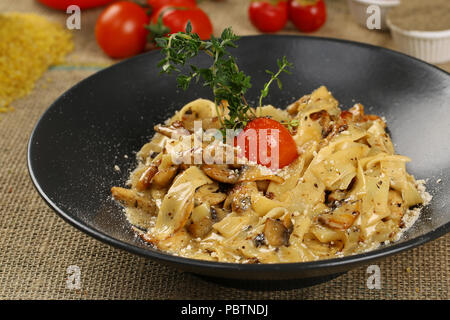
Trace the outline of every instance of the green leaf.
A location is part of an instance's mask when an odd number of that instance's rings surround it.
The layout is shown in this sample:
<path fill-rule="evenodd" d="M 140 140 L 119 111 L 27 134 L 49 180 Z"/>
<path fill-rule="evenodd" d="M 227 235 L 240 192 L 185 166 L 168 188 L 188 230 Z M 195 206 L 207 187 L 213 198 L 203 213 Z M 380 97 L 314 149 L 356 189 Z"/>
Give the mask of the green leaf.
<path fill-rule="evenodd" d="M 192 26 L 190 20 L 187 22 L 186 29 L 186 33 L 191 33 L 192 31 Z"/>
<path fill-rule="evenodd" d="M 245 94 L 251 86 L 251 77 L 240 70 L 234 58 L 227 49 L 237 47 L 236 42 L 239 38 L 228 28 L 224 30 L 219 38 L 212 36 L 210 40 L 201 40 L 197 33 L 192 33 L 192 26 L 189 21 L 185 31 L 170 35 L 168 38 L 156 38 L 155 42 L 162 48 L 161 52 L 165 56 L 158 64 L 162 73 L 178 72 L 177 85 L 184 90 L 188 89 L 192 80 L 199 82 L 204 86 L 210 87 L 214 95 L 214 100 L 218 109 L 224 99 L 228 104 L 228 113 L 226 117 L 219 117 L 223 133 L 228 128 L 235 129 L 244 127 L 252 117 L 256 116 L 245 100 Z M 281 89 L 281 82 L 278 78 L 279 74 L 285 70 L 289 64 L 285 58 L 277 62 L 281 69 L 276 73 L 266 70 L 271 77 L 270 81 L 261 89 L 260 104 L 262 99 L 268 95 L 270 84 L 276 80 Z M 190 62 L 192 58 L 196 57 L 201 52 L 207 54 L 211 61 L 210 66 L 201 68 Z M 178 68 L 187 65 L 189 68 L 187 72 L 182 71 Z"/>
<path fill-rule="evenodd" d="M 276 79 L 279 89 L 282 90 L 282 83 L 280 79 L 278 78 Z"/>

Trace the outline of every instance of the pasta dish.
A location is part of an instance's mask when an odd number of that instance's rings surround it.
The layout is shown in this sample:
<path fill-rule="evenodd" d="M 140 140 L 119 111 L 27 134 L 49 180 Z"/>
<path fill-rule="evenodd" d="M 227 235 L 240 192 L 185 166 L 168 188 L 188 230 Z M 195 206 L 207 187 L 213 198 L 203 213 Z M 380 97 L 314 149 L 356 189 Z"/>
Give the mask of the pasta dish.
<path fill-rule="evenodd" d="M 155 135 L 137 154 L 138 165 L 131 174 L 126 188 L 116 187 L 111 188 L 113 198 L 123 204 L 128 219 L 142 239 L 160 250 L 176 255 L 196 259 L 238 263 L 271 263 L 300 262 L 345 256 L 366 251 L 396 240 L 418 217 L 417 208 L 427 204 L 429 197 L 424 188 L 424 181 L 418 181 L 405 170 L 409 157 L 396 154 L 384 120 L 378 116 L 365 114 L 363 106 L 359 103 L 347 110 L 341 110 L 339 104 L 326 87 L 320 87 L 310 94 L 304 96 L 283 110 L 269 105 L 257 109 L 249 108 L 245 114 L 256 114 L 261 121 L 277 121 L 279 128 L 278 168 L 270 167 L 274 160 L 264 163 L 257 157 L 249 159 L 247 147 L 236 142 L 236 137 L 227 141 L 207 133 L 211 130 L 221 131 L 221 118 L 233 112 L 227 101 L 221 101 L 220 113 L 216 102 L 202 99 L 190 102 L 163 124 L 155 126 Z M 223 161 L 219 163 L 211 161 L 206 155 Z M 252 124 L 250 120 L 240 135 Z M 202 131 L 196 130 L 197 123 L 201 125 Z"/>

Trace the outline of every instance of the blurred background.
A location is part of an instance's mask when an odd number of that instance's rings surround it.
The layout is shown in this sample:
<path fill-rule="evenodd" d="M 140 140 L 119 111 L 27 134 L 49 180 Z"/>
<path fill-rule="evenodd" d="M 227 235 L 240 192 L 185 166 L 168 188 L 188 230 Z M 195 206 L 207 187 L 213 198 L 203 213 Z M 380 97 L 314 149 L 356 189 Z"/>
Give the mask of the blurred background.
<path fill-rule="evenodd" d="M 294 0 L 286 1 L 268 0 L 260 1 L 238 0 L 141 0 L 120 2 L 108 0 L 1 0 L 0 5 L 0 112 L 12 111 L 15 100 L 28 94 L 48 68 L 88 69 L 95 71 L 128 57 L 150 50 L 157 50 L 154 39 L 168 33 L 182 30 L 188 21 L 192 21 L 193 28 L 203 39 L 213 34 L 218 37 L 224 28 L 231 26 L 238 35 L 254 35 L 266 33 L 304 35 L 337 38 L 367 43 L 403 52 L 436 65 L 450 72 L 450 0 Z M 50 79 L 44 87 L 51 86 Z M 80 10 L 69 5 L 76 4 Z"/>

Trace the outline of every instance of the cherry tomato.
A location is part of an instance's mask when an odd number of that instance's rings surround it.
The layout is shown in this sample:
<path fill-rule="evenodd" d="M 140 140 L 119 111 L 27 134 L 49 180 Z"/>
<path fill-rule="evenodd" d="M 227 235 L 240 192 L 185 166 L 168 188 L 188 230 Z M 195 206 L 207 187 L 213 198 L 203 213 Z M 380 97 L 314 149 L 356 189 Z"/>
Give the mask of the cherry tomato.
<path fill-rule="evenodd" d="M 210 39 L 212 34 L 213 28 L 210 20 L 207 14 L 201 9 L 195 6 L 185 6 L 181 9 L 170 5 L 160 8 L 152 17 L 152 24 L 157 24 L 160 16 L 162 17 L 162 21 L 165 26 L 171 30 L 168 34 L 180 32 L 184 32 L 189 21 L 191 22 L 193 33 L 197 33 L 202 40 Z"/>
<path fill-rule="evenodd" d="M 196 0 L 147 0 L 147 3 L 150 8 L 151 6 L 152 11 L 152 15 L 164 6 L 169 5 L 182 7 L 187 5 L 190 6 L 196 6 Z"/>
<path fill-rule="evenodd" d="M 269 33 L 276 32 L 280 30 L 284 27 L 287 22 L 288 18 L 288 4 L 286 0 L 272 1 L 267 0 L 265 1 L 252 1 L 249 7 L 248 12 L 249 17 L 253 25 L 261 31 Z"/>
<path fill-rule="evenodd" d="M 95 30 L 97 42 L 106 54 L 114 58 L 126 58 L 140 53 L 144 50 L 147 40 L 147 31 L 145 27 L 149 20 L 145 9 L 135 3 L 126 1 L 123 1 L 114 3 L 109 6 L 102 12 L 97 21 Z"/>
<path fill-rule="evenodd" d="M 82 9 L 86 9 L 105 5 L 114 1 L 115 0 L 37 0 L 40 2 L 45 5 L 55 9 L 65 10 L 71 5 L 76 5 L 80 7 Z"/>
<path fill-rule="evenodd" d="M 299 30 L 303 32 L 313 32 L 317 30 L 325 23 L 327 16 L 326 10 L 326 6 L 323 0 L 292 0 L 289 4 L 289 18 L 297 28 Z"/>
<path fill-rule="evenodd" d="M 256 154 L 257 163 L 268 167 L 272 167 L 272 161 L 264 161 L 265 159 L 260 158 L 260 139 L 264 139 L 264 137 L 260 137 L 261 131 L 263 129 L 267 130 L 266 138 L 267 156 L 270 160 L 272 156 L 272 148 L 278 148 L 279 152 L 278 157 L 278 168 L 282 168 L 292 162 L 298 157 L 297 146 L 290 132 L 279 122 L 269 118 L 256 118 L 248 123 L 240 135 L 251 129 L 256 130 L 257 142 L 257 156 Z M 250 154 L 252 148 L 250 147 L 251 139 L 247 137 L 239 139 L 239 135 L 237 139 L 237 144 L 244 152 L 247 159 L 251 161 L 255 159 L 255 155 Z M 277 140 L 273 130 L 278 130 L 278 138 Z M 276 166 L 275 162 L 273 165 Z"/>

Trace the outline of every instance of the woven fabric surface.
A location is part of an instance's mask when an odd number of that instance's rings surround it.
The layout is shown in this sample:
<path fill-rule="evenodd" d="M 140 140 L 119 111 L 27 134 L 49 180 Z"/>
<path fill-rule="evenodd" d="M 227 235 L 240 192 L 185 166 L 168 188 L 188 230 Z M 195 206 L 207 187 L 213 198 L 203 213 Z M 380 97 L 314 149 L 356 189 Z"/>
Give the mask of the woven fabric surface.
<path fill-rule="evenodd" d="M 99 10 L 93 10 L 82 14 L 82 32 L 74 32 L 76 51 L 70 56 L 66 65 L 52 68 L 38 82 L 35 89 L 30 95 L 14 103 L 15 111 L 0 116 L 0 299 L 246 299 L 449 299 L 450 277 L 450 234 L 420 247 L 377 262 L 381 272 L 381 289 L 367 289 L 367 266 L 355 269 L 331 281 L 307 288 L 269 291 L 259 290 L 243 290 L 217 284 L 111 247 L 98 241 L 71 227 L 49 209 L 34 189 L 28 174 L 26 161 L 27 143 L 34 125 L 45 110 L 59 95 L 79 81 L 105 66 L 114 62 L 103 55 L 96 45 L 93 36 L 93 29 Z M 386 34 L 369 32 L 349 22 L 348 13 L 343 0 L 329 0 L 329 10 L 335 12 L 319 35 L 341 37 L 351 34 L 351 39 L 392 47 L 392 42 Z M 46 9 L 32 1 L 1 0 L 0 11 L 31 11 L 41 13 L 63 23 L 66 16 L 62 13 Z M 203 3 L 204 7 L 212 16 L 218 26 L 226 25 L 226 16 L 220 13 L 228 9 L 237 11 L 238 0 L 230 0 L 223 3 Z M 66 283 L 68 274 L 66 269 L 72 265 L 79 266 L 81 273 L 81 289 L 69 289 Z M 237 31 L 243 34 L 256 33 L 245 18 L 236 20 Z M 342 28 L 333 30 L 334 19 L 342 19 Z M 440 66 L 450 71 L 449 64 Z"/>

